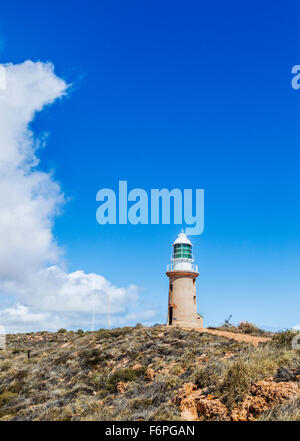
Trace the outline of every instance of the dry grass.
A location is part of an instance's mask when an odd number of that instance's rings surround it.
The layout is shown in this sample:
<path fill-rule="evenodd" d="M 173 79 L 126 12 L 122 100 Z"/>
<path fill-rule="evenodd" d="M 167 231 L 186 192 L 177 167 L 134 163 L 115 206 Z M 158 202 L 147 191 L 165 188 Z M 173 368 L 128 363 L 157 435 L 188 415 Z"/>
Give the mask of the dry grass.
<path fill-rule="evenodd" d="M 269 342 L 255 347 L 251 344 L 238 342 L 211 334 L 174 328 L 157 327 L 147 328 L 140 326 L 84 333 L 83 331 L 50 333 L 46 332 L 11 335 L 7 336 L 7 351 L 0 351 L 0 419 L 7 420 L 181 420 L 180 409 L 171 401 L 184 383 L 191 382 L 217 396 L 229 407 L 241 400 L 253 382 L 275 374 L 279 367 L 298 368 L 300 355 L 290 349 L 290 334 L 281 334 Z M 271 412 L 264 417 L 271 419 L 288 413 L 284 406 Z M 152 381 L 145 375 L 147 368 L 151 368 L 155 375 Z M 117 392 L 117 385 L 120 381 L 125 384 L 123 393 Z M 27 360 L 27 352 L 30 348 L 32 357 Z M 292 415 L 298 418 L 295 408 Z"/>
<path fill-rule="evenodd" d="M 264 421 L 300 421 L 300 399 L 295 399 L 283 404 L 276 406 L 265 412 L 260 416 L 259 420 Z"/>

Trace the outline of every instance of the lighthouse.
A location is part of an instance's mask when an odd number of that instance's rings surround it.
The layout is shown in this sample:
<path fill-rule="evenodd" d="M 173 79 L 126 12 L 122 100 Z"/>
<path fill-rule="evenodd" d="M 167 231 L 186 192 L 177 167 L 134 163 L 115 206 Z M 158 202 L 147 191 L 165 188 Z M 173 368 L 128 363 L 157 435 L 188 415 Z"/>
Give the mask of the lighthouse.
<path fill-rule="evenodd" d="M 197 313 L 196 290 L 196 280 L 199 275 L 197 266 L 194 262 L 192 250 L 192 244 L 185 233 L 182 231 L 174 242 L 171 262 L 167 267 L 166 275 L 168 276 L 169 280 L 168 313 L 168 326 L 196 327 L 203 328 L 203 319 L 201 315 Z"/>

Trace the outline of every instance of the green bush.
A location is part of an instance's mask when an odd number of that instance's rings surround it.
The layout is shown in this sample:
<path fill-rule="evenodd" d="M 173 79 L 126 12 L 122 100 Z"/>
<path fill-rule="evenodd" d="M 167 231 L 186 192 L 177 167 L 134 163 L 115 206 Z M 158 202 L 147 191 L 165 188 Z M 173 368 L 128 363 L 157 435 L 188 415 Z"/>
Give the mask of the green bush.
<path fill-rule="evenodd" d="M 13 364 L 11 360 L 5 360 L 1 362 L 0 363 L 0 371 L 5 371 L 9 370 L 12 366 L 12 364 Z"/>
<path fill-rule="evenodd" d="M 170 370 L 170 374 L 175 375 L 180 375 L 182 373 L 183 367 L 181 363 L 178 363 L 174 365 Z"/>
<path fill-rule="evenodd" d="M 276 347 L 279 348 L 283 348 L 292 349 L 292 340 L 295 336 L 297 333 L 297 331 L 292 330 L 288 330 L 283 332 L 278 333 L 274 336 L 272 338 L 271 344 Z"/>
<path fill-rule="evenodd" d="M 6 391 L 1 394 L 0 395 L 0 407 L 1 407 L 5 405 L 10 401 L 17 396 L 17 393 L 14 393 L 10 391 Z"/>
<path fill-rule="evenodd" d="M 153 401 L 152 398 L 133 398 L 135 399 L 131 399 L 128 404 L 129 408 L 137 410 L 143 410 L 147 407 L 151 406 Z"/>
<path fill-rule="evenodd" d="M 243 399 L 249 388 L 251 383 L 251 377 L 247 363 L 241 360 L 233 362 L 231 366 L 227 368 L 222 382 L 220 386 L 220 391 L 227 404 L 230 406 L 234 403 L 239 401 Z"/>
<path fill-rule="evenodd" d="M 84 331 L 82 329 L 78 329 L 77 332 L 77 334 L 81 334 L 80 335 L 84 334 Z"/>
<path fill-rule="evenodd" d="M 131 334 L 134 330 L 134 328 L 130 327 L 125 327 L 121 328 L 115 328 L 111 330 L 103 329 L 98 330 L 97 334 L 97 338 L 100 339 L 115 338 L 120 336 L 124 336 L 128 334 Z"/>
<path fill-rule="evenodd" d="M 108 368 L 103 368 L 105 369 L 101 369 L 100 373 L 94 375 L 91 380 L 91 384 L 96 390 L 101 391 L 106 391 L 106 386 L 109 375 L 110 369 Z"/>
<path fill-rule="evenodd" d="M 106 329 L 99 329 L 97 332 L 97 338 L 100 339 L 107 339 L 111 337 L 111 331 Z"/>
<path fill-rule="evenodd" d="M 106 384 L 106 389 L 111 392 L 115 392 L 117 384 L 121 381 L 126 382 L 130 382 L 135 380 L 140 377 L 145 375 L 146 369 L 146 367 L 142 367 L 134 370 L 130 368 L 119 369 L 111 375 L 110 375 Z"/>
<path fill-rule="evenodd" d="M 67 333 L 67 330 L 64 328 L 59 329 L 57 332 L 60 333 Z"/>
<path fill-rule="evenodd" d="M 154 421 L 186 421 L 181 417 L 179 408 L 173 404 L 169 403 L 164 403 L 162 404 L 156 408 L 150 416 L 149 420 Z"/>
<path fill-rule="evenodd" d="M 79 352 L 79 357 L 82 361 L 82 364 L 87 367 L 94 366 L 101 363 L 104 360 L 109 358 L 108 355 L 99 350 L 94 348 L 95 349 L 84 349 Z M 67 356 L 68 358 L 68 354 L 66 354 Z"/>
<path fill-rule="evenodd" d="M 219 383 L 219 379 L 221 378 L 223 370 L 224 370 L 224 365 L 220 363 L 214 362 L 212 362 L 203 367 L 198 368 L 195 372 L 193 376 L 193 381 L 199 388 L 212 387 L 217 386 Z"/>

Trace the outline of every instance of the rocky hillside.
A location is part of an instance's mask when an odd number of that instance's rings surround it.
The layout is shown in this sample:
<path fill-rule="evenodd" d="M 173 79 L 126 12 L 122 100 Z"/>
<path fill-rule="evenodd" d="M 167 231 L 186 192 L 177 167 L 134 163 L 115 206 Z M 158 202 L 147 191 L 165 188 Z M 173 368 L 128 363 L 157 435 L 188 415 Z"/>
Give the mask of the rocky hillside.
<path fill-rule="evenodd" d="M 102 330 L 93 333 L 71 332 L 16 334 L 7 336 L 6 350 L 0 351 L 0 420 L 7 420 L 236 420 L 300 420 L 300 391 L 299 387 L 300 369 L 299 352 L 291 349 L 292 333 L 288 331 L 274 336 L 268 341 L 254 345 L 210 333 L 157 326 L 148 329 L 138 325 L 134 328 L 123 328 L 111 330 Z"/>

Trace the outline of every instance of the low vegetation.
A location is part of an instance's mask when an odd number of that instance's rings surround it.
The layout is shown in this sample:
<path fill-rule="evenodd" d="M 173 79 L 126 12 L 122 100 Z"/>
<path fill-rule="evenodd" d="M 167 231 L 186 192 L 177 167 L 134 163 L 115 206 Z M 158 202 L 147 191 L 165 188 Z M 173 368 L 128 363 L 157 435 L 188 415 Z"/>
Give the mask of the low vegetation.
<path fill-rule="evenodd" d="M 258 328 L 256 325 L 247 321 L 243 321 L 238 324 L 238 326 L 231 325 L 230 323 L 225 323 L 220 327 L 217 328 L 211 327 L 211 329 L 215 329 L 227 331 L 235 333 L 250 334 L 248 335 L 259 336 L 273 337 L 274 333 Z"/>
<path fill-rule="evenodd" d="M 262 380 L 271 378 L 275 381 L 291 381 L 297 384 L 300 373 L 299 352 L 291 349 L 291 340 L 295 334 L 290 331 L 272 336 L 271 340 L 256 347 L 249 343 L 239 342 L 207 333 L 157 326 L 151 328 L 138 325 L 134 327 L 119 328 L 111 330 L 102 329 L 96 332 L 68 332 L 62 329 L 55 333 L 46 332 L 8 335 L 6 350 L 0 351 L 0 420 L 7 420 L 165 420 L 184 420 L 185 416 L 176 398 L 184 386 L 189 382 L 196 391 L 221 403 L 229 419 L 233 408 L 244 400 L 253 384 Z M 263 411 L 257 418 L 269 420 L 288 419 L 299 419 L 299 399 L 292 399 Z M 235 331 L 258 335 L 258 330 L 246 322 Z M 222 415 L 215 418 L 206 413 L 203 419 L 223 419 Z"/>

